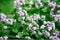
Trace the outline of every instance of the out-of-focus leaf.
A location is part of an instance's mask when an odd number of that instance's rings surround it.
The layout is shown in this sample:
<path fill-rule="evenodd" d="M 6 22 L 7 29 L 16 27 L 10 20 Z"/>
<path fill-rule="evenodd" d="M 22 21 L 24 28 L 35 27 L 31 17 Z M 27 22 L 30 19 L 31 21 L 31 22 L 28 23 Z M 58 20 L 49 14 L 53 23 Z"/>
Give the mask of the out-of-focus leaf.
<path fill-rule="evenodd" d="M 14 10 L 13 0 L 0 0 L 0 9 L 1 11 L 0 12 L 5 12 L 3 13 L 9 14 L 13 12 Z"/>

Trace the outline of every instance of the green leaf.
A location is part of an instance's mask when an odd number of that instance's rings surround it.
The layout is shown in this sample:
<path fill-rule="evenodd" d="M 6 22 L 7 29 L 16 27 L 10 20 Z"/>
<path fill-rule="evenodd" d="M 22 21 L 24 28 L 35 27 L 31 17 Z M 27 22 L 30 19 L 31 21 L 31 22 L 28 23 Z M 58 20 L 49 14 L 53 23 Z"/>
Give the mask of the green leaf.
<path fill-rule="evenodd" d="M 17 30 L 16 28 L 11 30 L 15 33 L 19 32 L 18 31 L 18 29 Z"/>
<path fill-rule="evenodd" d="M 18 32 L 18 34 L 21 38 L 23 36 L 22 32 Z"/>

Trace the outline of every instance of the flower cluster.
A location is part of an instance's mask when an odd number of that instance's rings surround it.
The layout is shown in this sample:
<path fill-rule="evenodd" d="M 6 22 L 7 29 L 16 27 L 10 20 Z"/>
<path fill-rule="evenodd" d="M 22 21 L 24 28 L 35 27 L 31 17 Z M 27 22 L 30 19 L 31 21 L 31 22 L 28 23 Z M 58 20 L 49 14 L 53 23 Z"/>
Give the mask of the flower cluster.
<path fill-rule="evenodd" d="M 55 8 L 59 8 L 60 6 L 60 4 L 59 6 L 56 2 L 49 0 L 44 1 L 46 0 L 42 1 L 44 0 L 28 0 L 30 1 L 26 0 L 28 1 L 24 0 L 14 0 L 13 4 L 14 2 L 14 9 L 15 7 L 14 11 L 15 9 L 14 14 L 10 14 L 13 16 L 8 17 L 10 16 L 6 16 L 8 15 L 4 13 L 0 13 L 0 20 L 1 24 L 0 22 L 1 26 L 0 31 L 1 33 L 0 34 L 2 34 L 0 38 L 0 40 L 7 40 L 7 38 L 25 38 L 29 40 L 33 40 L 31 39 L 36 40 L 34 39 L 42 40 L 46 40 L 44 39 L 49 40 L 60 40 L 59 36 L 60 38 L 60 32 L 57 28 L 57 26 L 56 22 L 58 21 L 59 23 L 60 19 L 60 13 L 59 15 L 60 11 L 60 10 L 58 10 Z M 59 27 L 60 29 L 60 25 L 58 25 Z M 58 11 L 56 12 L 55 10 L 56 10 Z M 51 17 L 53 19 L 50 19 Z M 56 13 L 55 15 L 55 11 Z M 49 16 L 50 18 L 48 18 Z"/>

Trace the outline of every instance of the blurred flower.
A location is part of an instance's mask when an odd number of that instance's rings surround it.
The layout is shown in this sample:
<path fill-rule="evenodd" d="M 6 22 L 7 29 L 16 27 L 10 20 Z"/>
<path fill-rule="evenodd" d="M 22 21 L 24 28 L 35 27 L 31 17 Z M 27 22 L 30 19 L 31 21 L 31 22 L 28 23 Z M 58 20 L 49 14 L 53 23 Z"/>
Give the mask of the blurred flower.
<path fill-rule="evenodd" d="M 17 34 L 16 37 L 16 38 L 20 38 Z"/>
<path fill-rule="evenodd" d="M 37 27 L 32 27 L 32 30 L 37 30 Z"/>
<path fill-rule="evenodd" d="M 28 36 L 27 36 L 24 38 L 30 39 L 32 39 Z"/>
<path fill-rule="evenodd" d="M 60 6 L 60 5 L 57 5 L 58 9 Z"/>
<path fill-rule="evenodd" d="M 5 22 L 6 19 L 6 15 L 3 13 L 1 13 L 0 16 L 0 20 Z"/>
<path fill-rule="evenodd" d="M 27 26 L 32 27 L 33 25 L 31 23 Z"/>
<path fill-rule="evenodd" d="M 7 29 L 7 26 L 3 26 L 4 29 Z"/>
<path fill-rule="evenodd" d="M 40 20 L 40 15 L 38 14 L 34 14 L 34 20 Z"/>
<path fill-rule="evenodd" d="M 6 18 L 6 23 L 12 25 L 13 23 L 13 19 L 9 19 L 11 18 L 7 19 Z"/>
<path fill-rule="evenodd" d="M 13 21 L 16 22 L 16 19 Z"/>
<path fill-rule="evenodd" d="M 25 20 L 25 17 L 21 17 L 22 20 Z"/>
<path fill-rule="evenodd" d="M 44 18 L 47 16 L 43 15 L 40 17 Z"/>
<path fill-rule="evenodd" d="M 30 22 L 34 21 L 32 17 L 27 17 L 27 20 Z"/>
<path fill-rule="evenodd" d="M 35 33 L 36 35 L 36 31 L 32 31 L 33 36 Z"/>
<path fill-rule="evenodd" d="M 57 13 L 60 14 L 60 10 L 57 10 Z"/>
<path fill-rule="evenodd" d="M 56 14 L 58 15 L 55 15 L 54 20 L 56 21 L 60 21 L 60 14 Z"/>
<path fill-rule="evenodd" d="M 49 37 L 50 37 L 50 33 L 48 31 L 42 30 L 42 33 L 48 36 Z"/>
<path fill-rule="evenodd" d="M 8 40 L 8 36 L 4 36 L 4 40 Z"/>
<path fill-rule="evenodd" d="M 44 29 L 46 26 L 45 25 L 41 25 L 41 27 L 39 27 Z"/>
<path fill-rule="evenodd" d="M 56 36 L 51 36 L 50 39 L 53 40 L 60 40 L 60 38 L 59 38 Z"/>
<path fill-rule="evenodd" d="M 21 11 L 16 12 L 21 16 L 24 16 L 24 13 Z"/>
<path fill-rule="evenodd" d="M 33 4 L 33 0 L 30 0 L 30 4 L 32 5 Z"/>
<path fill-rule="evenodd" d="M 3 37 L 0 37 L 0 40 L 3 40 Z"/>

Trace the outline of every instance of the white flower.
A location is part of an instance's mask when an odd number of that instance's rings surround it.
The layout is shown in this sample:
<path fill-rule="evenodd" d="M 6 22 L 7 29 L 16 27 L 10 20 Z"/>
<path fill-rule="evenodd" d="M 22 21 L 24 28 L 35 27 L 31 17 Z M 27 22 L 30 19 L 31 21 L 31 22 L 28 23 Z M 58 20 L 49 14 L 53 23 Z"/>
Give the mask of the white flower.
<path fill-rule="evenodd" d="M 51 2 L 47 5 L 54 7 L 56 7 L 56 3 L 52 2 Z"/>
<path fill-rule="evenodd" d="M 33 25 L 31 23 L 27 26 L 32 27 Z"/>
<path fill-rule="evenodd" d="M 16 0 L 14 1 L 14 5 L 15 9 L 19 4 L 20 6 L 20 0 Z"/>
<path fill-rule="evenodd" d="M 32 34 L 36 34 L 36 31 L 32 31 Z"/>
<path fill-rule="evenodd" d="M 30 4 L 32 5 L 33 4 L 33 0 L 30 0 Z"/>
<path fill-rule="evenodd" d="M 4 29 L 7 29 L 7 26 L 3 26 Z"/>
<path fill-rule="evenodd" d="M 40 17 L 44 18 L 47 16 L 43 15 Z"/>
<path fill-rule="evenodd" d="M 58 31 L 53 34 L 56 36 L 60 36 L 60 31 L 59 33 Z"/>
<path fill-rule="evenodd" d="M 6 15 L 3 13 L 1 13 L 0 16 L 3 20 L 5 18 L 6 20 Z"/>
<path fill-rule="evenodd" d="M 50 37 L 50 33 L 48 31 L 42 30 L 42 33 L 45 34 L 49 37 Z"/>
<path fill-rule="evenodd" d="M 27 27 L 26 30 L 32 30 L 32 28 L 31 27 Z"/>
<path fill-rule="evenodd" d="M 54 20 L 56 21 L 60 21 L 60 14 L 56 14 L 58 15 L 55 15 Z"/>
<path fill-rule="evenodd" d="M 51 31 L 52 29 L 52 27 L 48 27 L 48 31 Z"/>
<path fill-rule="evenodd" d="M 47 26 L 43 25 L 39 28 L 43 28 L 43 29 Z"/>
<path fill-rule="evenodd" d="M 13 19 L 9 19 L 11 18 L 7 19 L 6 18 L 6 23 L 12 25 L 13 23 Z"/>
<path fill-rule="evenodd" d="M 32 39 L 28 36 L 27 36 L 24 38 L 30 39 Z"/>
<path fill-rule="evenodd" d="M 57 13 L 60 13 L 60 10 L 58 10 Z"/>
<path fill-rule="evenodd" d="M 38 14 L 34 14 L 34 20 L 40 20 L 40 15 Z"/>
<path fill-rule="evenodd" d="M 39 7 L 36 2 L 35 7 L 38 8 Z"/>
<path fill-rule="evenodd" d="M 58 9 L 60 6 L 60 5 L 57 5 Z"/>
<path fill-rule="evenodd" d="M 50 39 L 53 40 L 60 40 L 60 38 L 59 38 L 56 36 L 50 36 Z"/>
<path fill-rule="evenodd" d="M 32 27 L 33 30 L 36 30 L 38 28 L 36 27 Z"/>
<path fill-rule="evenodd" d="M 0 37 L 0 40 L 3 40 L 3 37 Z"/>
<path fill-rule="evenodd" d="M 54 15 L 54 12 L 50 11 L 50 14 L 51 16 Z"/>
<path fill-rule="evenodd" d="M 26 5 L 25 4 L 25 0 L 22 0 L 22 4 Z"/>
<path fill-rule="evenodd" d="M 6 19 L 6 15 L 3 13 L 0 14 L 1 21 L 4 21 L 4 23 Z"/>
<path fill-rule="evenodd" d="M 33 18 L 31 17 L 27 17 L 27 20 L 30 22 L 34 21 L 33 20 Z"/>
<path fill-rule="evenodd" d="M 16 37 L 16 38 L 20 38 L 17 34 Z"/>
<path fill-rule="evenodd" d="M 4 39 L 7 40 L 8 40 L 8 36 L 4 36 Z"/>
<path fill-rule="evenodd" d="M 55 30 L 55 23 L 53 22 L 49 22 L 48 20 L 47 24 L 48 28 L 48 31 L 53 30 L 51 29 Z"/>
<path fill-rule="evenodd" d="M 25 17 L 21 17 L 22 20 L 25 20 Z"/>
<path fill-rule="evenodd" d="M 16 22 L 16 19 L 13 21 Z"/>
<path fill-rule="evenodd" d="M 20 16 L 24 16 L 24 13 L 22 11 L 18 11 L 18 13 Z"/>
<path fill-rule="evenodd" d="M 20 7 L 18 7 L 17 10 L 20 11 L 23 9 Z"/>
<path fill-rule="evenodd" d="M 50 33 L 46 31 L 47 32 L 45 32 L 48 37 L 50 36 Z"/>
<path fill-rule="evenodd" d="M 26 10 L 23 10 L 26 16 L 28 16 L 28 14 Z"/>
<path fill-rule="evenodd" d="M 36 8 L 41 7 L 43 7 L 43 4 L 41 3 L 37 3 L 35 4 Z"/>
<path fill-rule="evenodd" d="M 47 24 L 47 22 L 45 21 L 43 21 L 43 24 Z"/>
<path fill-rule="evenodd" d="M 53 28 L 55 31 L 55 24 L 56 23 L 52 22 Z"/>

